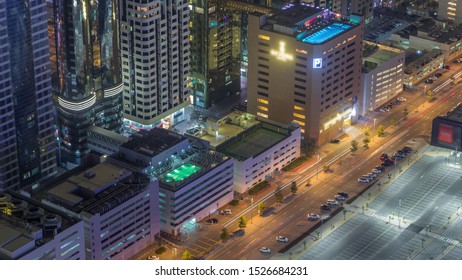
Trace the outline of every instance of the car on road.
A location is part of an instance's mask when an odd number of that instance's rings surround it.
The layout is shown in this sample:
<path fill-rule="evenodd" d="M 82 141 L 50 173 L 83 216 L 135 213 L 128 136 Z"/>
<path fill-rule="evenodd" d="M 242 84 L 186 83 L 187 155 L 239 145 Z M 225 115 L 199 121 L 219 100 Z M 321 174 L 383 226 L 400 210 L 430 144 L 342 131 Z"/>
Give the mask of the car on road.
<path fill-rule="evenodd" d="M 345 200 L 347 198 L 341 195 L 335 195 L 335 199 L 338 201 L 340 201 L 340 202 Z"/>
<path fill-rule="evenodd" d="M 340 140 L 338 139 L 332 139 L 331 138 L 330 143 L 336 144 L 340 143 Z"/>
<path fill-rule="evenodd" d="M 433 80 L 429 79 L 425 80 L 425 83 L 428 84 L 432 84 L 433 82 Z"/>
<path fill-rule="evenodd" d="M 441 77 L 443 75 L 442 72 L 438 72 L 434 75 L 437 77 Z"/>
<path fill-rule="evenodd" d="M 289 241 L 288 237 L 282 236 L 277 236 L 276 239 L 276 241 L 286 243 L 290 242 Z"/>
<path fill-rule="evenodd" d="M 269 254 L 271 253 L 271 249 L 267 247 L 261 247 L 260 250 L 261 253 L 265 254 Z"/>
<path fill-rule="evenodd" d="M 307 219 L 309 220 L 313 220 L 312 221 L 320 219 L 320 215 L 312 213 L 311 213 L 307 215 Z"/>
<path fill-rule="evenodd" d="M 348 193 L 342 192 L 338 192 L 337 194 L 346 198 L 350 197 L 349 196 Z"/>
<path fill-rule="evenodd" d="M 323 211 L 327 211 L 331 210 L 331 206 L 330 206 L 326 204 L 322 204 L 320 207 L 321 210 Z"/>
<path fill-rule="evenodd" d="M 385 108 L 382 108 L 378 111 L 384 113 L 386 112 L 389 112 L 391 110 L 387 107 L 383 107 Z"/>
<path fill-rule="evenodd" d="M 449 65 L 445 65 L 444 64 L 443 69 L 447 69 L 447 70 L 451 69 L 451 66 Z"/>
<path fill-rule="evenodd" d="M 336 200 L 330 199 L 328 200 L 327 201 L 327 205 L 332 206 L 330 207 L 335 207 L 339 205 L 339 202 Z"/>
<path fill-rule="evenodd" d="M 216 218 L 210 218 L 212 219 L 208 219 L 207 218 L 206 223 L 210 224 L 214 224 L 218 223 L 218 219 Z"/>
<path fill-rule="evenodd" d="M 159 257 L 154 255 L 150 255 L 152 256 L 148 256 L 147 259 L 148 260 L 159 260 Z"/>
<path fill-rule="evenodd" d="M 372 180 L 370 178 L 360 177 L 359 179 L 358 177 L 358 182 L 363 183 L 368 183 Z"/>
<path fill-rule="evenodd" d="M 398 97 L 397 100 L 401 102 L 406 102 L 407 99 L 404 97 Z"/>

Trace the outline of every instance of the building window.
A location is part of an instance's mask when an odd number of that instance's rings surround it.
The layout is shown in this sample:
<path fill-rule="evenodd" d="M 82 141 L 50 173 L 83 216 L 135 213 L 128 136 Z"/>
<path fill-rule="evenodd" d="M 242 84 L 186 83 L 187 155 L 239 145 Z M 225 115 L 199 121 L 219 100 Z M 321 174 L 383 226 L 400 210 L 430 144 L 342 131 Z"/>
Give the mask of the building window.
<path fill-rule="evenodd" d="M 264 118 L 268 118 L 268 115 L 260 112 L 257 112 L 257 115 Z"/>
<path fill-rule="evenodd" d="M 305 116 L 301 114 L 295 113 L 293 113 L 293 116 L 301 119 L 305 119 Z"/>
<path fill-rule="evenodd" d="M 263 98 L 259 98 L 256 100 L 260 103 L 267 104 L 269 104 L 268 100 L 262 99 Z"/>
<path fill-rule="evenodd" d="M 259 104 L 258 109 L 262 111 L 266 111 L 267 113 L 268 109 L 269 108 L 260 105 Z"/>

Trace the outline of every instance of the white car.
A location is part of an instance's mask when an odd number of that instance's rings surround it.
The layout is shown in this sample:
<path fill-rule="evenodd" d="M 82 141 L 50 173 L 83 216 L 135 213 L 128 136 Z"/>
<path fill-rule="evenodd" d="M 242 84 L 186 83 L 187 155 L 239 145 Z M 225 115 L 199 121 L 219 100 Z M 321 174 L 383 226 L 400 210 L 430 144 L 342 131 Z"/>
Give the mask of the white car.
<path fill-rule="evenodd" d="M 282 236 L 277 236 L 276 239 L 276 241 L 281 242 L 288 243 L 289 241 L 288 237 Z"/>
<path fill-rule="evenodd" d="M 335 195 L 335 199 L 338 201 L 344 201 L 346 198 L 344 196 L 340 195 Z"/>
<path fill-rule="evenodd" d="M 266 254 L 270 254 L 271 252 L 270 248 L 266 247 L 261 247 L 260 250 L 260 252 Z"/>
<path fill-rule="evenodd" d="M 404 97 L 398 97 L 397 100 L 403 102 L 405 102 L 407 99 Z"/>
<path fill-rule="evenodd" d="M 369 173 L 365 176 L 367 176 L 373 180 L 377 178 L 377 174 L 375 173 L 371 173 L 373 172 Z"/>
<path fill-rule="evenodd" d="M 338 206 L 339 204 L 340 203 L 336 200 L 329 199 L 328 201 L 327 199 L 327 204 L 330 206 Z"/>
<path fill-rule="evenodd" d="M 373 173 L 378 174 L 382 173 L 382 170 L 380 169 L 372 169 L 371 173 L 372 172 Z"/>
<path fill-rule="evenodd" d="M 320 219 L 320 215 L 312 213 L 311 213 L 307 215 L 307 219 L 310 220 L 316 220 Z"/>
<path fill-rule="evenodd" d="M 148 260 L 159 260 L 159 257 L 154 255 L 150 255 L 152 256 L 148 256 L 147 259 Z"/>
<path fill-rule="evenodd" d="M 358 182 L 363 183 L 369 183 L 371 180 L 369 178 L 361 177 L 362 178 L 358 178 Z"/>

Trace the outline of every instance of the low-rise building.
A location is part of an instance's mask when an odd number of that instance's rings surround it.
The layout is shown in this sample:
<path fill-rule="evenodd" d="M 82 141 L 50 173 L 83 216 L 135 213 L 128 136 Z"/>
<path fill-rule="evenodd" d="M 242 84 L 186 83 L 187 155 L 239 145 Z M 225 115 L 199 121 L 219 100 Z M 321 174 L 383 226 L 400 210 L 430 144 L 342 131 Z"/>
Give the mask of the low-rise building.
<path fill-rule="evenodd" d="M 424 80 L 431 75 L 436 71 L 442 67 L 444 63 L 443 51 L 435 49 L 427 50 L 422 51 L 413 49 L 407 49 L 406 52 L 406 59 L 405 57 L 406 64 L 404 72 L 405 75 L 404 80 L 404 86 L 411 88 L 418 83 Z"/>
<path fill-rule="evenodd" d="M 360 88 L 360 99 L 359 114 L 364 115 L 369 111 L 373 111 L 397 96 L 403 89 L 405 56 L 405 52 L 399 49 L 390 47 L 383 45 L 366 42 L 363 53 L 362 84 Z"/>
<path fill-rule="evenodd" d="M 24 196 L 12 192 L 10 193 L 0 193 L 0 260 L 74 260 L 85 259 L 84 226 L 82 220 L 71 217 L 44 204 Z"/>
<path fill-rule="evenodd" d="M 450 111 L 446 115 L 437 117 L 433 119 L 432 125 L 431 140 L 430 145 L 436 146 L 448 149 L 454 150 L 458 152 L 462 151 L 462 106 L 460 102 Z M 460 158 L 460 153 L 456 156 Z"/>
<path fill-rule="evenodd" d="M 106 260 L 111 259 L 123 260 L 129 258 L 155 242 L 155 235 L 160 233 L 158 203 L 158 181 L 152 181 L 148 175 L 129 170 L 115 163 L 107 161 L 91 167 L 79 168 L 72 172 L 59 178 L 55 182 L 32 194 L 33 198 L 76 218 L 83 220 L 85 236 L 85 247 L 86 259 Z"/>
<path fill-rule="evenodd" d="M 118 152 L 119 148 L 122 144 L 127 142 L 129 138 L 109 130 L 93 125 L 89 127 L 87 134 L 88 148 L 92 151 L 105 155 L 110 155 L 114 153 Z"/>
<path fill-rule="evenodd" d="M 159 203 L 161 230 L 169 234 L 176 236 L 182 233 L 186 235 L 190 229 L 194 228 L 195 221 L 202 219 L 233 199 L 233 159 L 211 149 L 208 142 L 198 139 L 189 139 L 176 133 L 160 128 L 154 129 L 133 134 L 130 140 L 121 146 L 119 153 L 109 160 L 124 163 L 126 167 L 144 172 L 157 179 L 159 183 Z"/>

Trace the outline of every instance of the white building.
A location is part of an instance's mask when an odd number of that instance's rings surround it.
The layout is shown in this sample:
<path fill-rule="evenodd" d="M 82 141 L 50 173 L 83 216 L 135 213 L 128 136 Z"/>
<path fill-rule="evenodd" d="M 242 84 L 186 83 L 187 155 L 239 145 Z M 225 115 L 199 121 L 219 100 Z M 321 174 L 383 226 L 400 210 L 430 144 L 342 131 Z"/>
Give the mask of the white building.
<path fill-rule="evenodd" d="M 217 147 L 217 150 L 229 156 L 234 158 L 234 190 L 239 193 L 243 193 L 251 188 L 255 185 L 271 177 L 273 173 L 281 170 L 285 166 L 300 156 L 301 129 L 298 125 L 288 126 L 263 121 L 238 134 Z"/>
<path fill-rule="evenodd" d="M 448 20 L 457 23 L 462 23 L 462 1 L 458 0 L 438 0 L 438 18 L 442 19 L 443 20 Z"/>
<path fill-rule="evenodd" d="M 0 193 L 0 260 L 74 260 L 85 259 L 84 228 L 82 220 L 72 218 L 65 214 L 49 207 L 41 203 L 20 195 L 13 193 Z"/>
<path fill-rule="evenodd" d="M 149 176 L 128 170 L 116 164 L 107 161 L 85 170 L 77 170 L 67 177 L 39 192 L 34 198 L 42 198 L 43 202 L 70 215 L 83 220 L 85 235 L 86 259 L 106 260 L 111 259 L 123 260 L 128 259 L 148 246 L 152 245 L 155 241 L 154 236 L 159 233 L 158 188 L 158 181 L 151 182 Z"/>
<path fill-rule="evenodd" d="M 204 218 L 233 199 L 233 159 L 218 152 L 209 149 L 209 143 L 198 139 L 192 140 L 170 131 L 159 128 L 155 128 L 149 131 L 142 131 L 133 135 L 129 141 L 121 146 L 119 154 L 109 160 L 125 163 L 127 167 L 147 173 L 159 180 L 159 201 L 161 230 L 172 235 L 187 234 L 188 227 L 196 221 Z"/>
<path fill-rule="evenodd" d="M 397 97 L 403 90 L 405 59 L 405 52 L 399 49 L 390 47 L 383 45 L 371 43 L 365 43 L 369 48 L 363 54 L 362 83 L 360 89 L 360 98 L 359 114 L 364 115 L 369 111 L 373 111 L 384 104 Z"/>
<path fill-rule="evenodd" d="M 187 83 L 190 70 L 189 15 L 188 0 L 169 0 L 165 1 L 155 0 L 138 1 L 128 0 L 120 0 L 121 52 L 123 88 L 123 103 L 124 125 L 131 130 L 148 129 L 161 125 L 167 127 L 183 120 L 184 114 L 182 108 L 189 104 L 189 89 Z"/>

